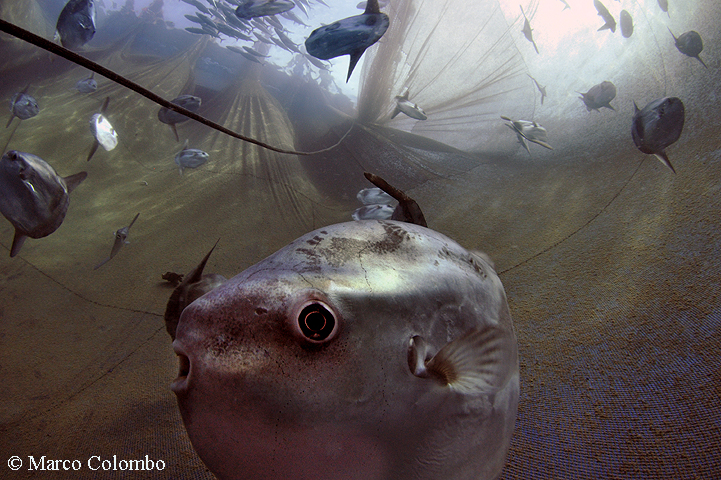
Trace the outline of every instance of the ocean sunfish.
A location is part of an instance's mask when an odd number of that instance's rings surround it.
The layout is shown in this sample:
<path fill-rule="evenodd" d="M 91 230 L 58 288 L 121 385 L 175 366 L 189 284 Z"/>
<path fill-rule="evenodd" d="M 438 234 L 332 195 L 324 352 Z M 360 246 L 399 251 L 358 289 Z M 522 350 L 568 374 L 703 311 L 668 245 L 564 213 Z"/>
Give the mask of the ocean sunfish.
<path fill-rule="evenodd" d="M 638 109 L 634 101 L 635 111 L 632 124 L 632 136 L 634 143 L 641 152 L 654 155 L 666 166 L 676 173 L 665 151 L 666 148 L 677 141 L 682 133 L 685 117 L 685 111 L 683 103 L 678 97 L 664 97 L 648 103 L 643 109 Z"/>
<path fill-rule="evenodd" d="M 237 9 L 234 11 L 237 17 L 245 20 L 257 17 L 264 16 L 273 15 L 289 11 L 295 7 L 295 4 L 289 0 L 240 0 Z"/>
<path fill-rule="evenodd" d="M 594 5 L 598 13 L 606 23 L 597 30 L 600 31 L 605 29 L 609 29 L 614 33 L 616 29 L 616 21 L 605 6 L 598 0 L 594 0 Z"/>
<path fill-rule="evenodd" d="M 127 239 L 129 235 L 129 230 L 133 225 L 141 213 L 137 213 L 133 220 L 132 220 L 128 226 L 120 228 L 114 234 L 114 242 L 109 256 L 94 267 L 94 271 L 109 261 L 121 250 L 122 246 L 129 243 Z"/>
<path fill-rule="evenodd" d="M 427 116 L 424 110 L 419 106 L 409 100 L 409 91 L 407 90 L 403 95 L 395 97 L 396 103 L 391 119 L 395 118 L 400 112 L 412 118 L 419 120 L 426 120 Z"/>
<path fill-rule="evenodd" d="M 191 303 L 181 312 L 173 347 L 179 359 L 179 373 L 172 385 L 191 444 L 208 467 L 219 479 L 299 479 L 429 480 L 494 479 L 500 475 L 514 428 L 519 394 L 517 343 L 503 287 L 492 265 L 481 255 L 471 253 L 446 236 L 418 224 L 389 220 L 367 220 L 330 225 L 310 232 Z"/>
<path fill-rule="evenodd" d="M 75 88 L 79 93 L 86 94 L 94 92 L 97 90 L 97 82 L 94 78 L 95 72 L 91 72 L 90 76 L 86 78 L 80 80 L 76 83 Z"/>
<path fill-rule="evenodd" d="M 506 126 L 507 126 L 516 133 L 518 141 L 528 152 L 530 155 L 530 150 L 527 141 L 540 145 L 548 149 L 553 150 L 553 147 L 548 143 L 547 130 L 535 121 L 519 120 L 513 120 L 509 117 L 505 116 L 501 116 L 502 119 L 507 121 Z"/>
<path fill-rule="evenodd" d="M 96 31 L 95 19 L 96 15 L 95 0 L 69 0 L 59 15 L 56 25 L 56 34 L 65 48 L 71 49 L 76 49 L 88 43 L 93 37 Z"/>
<path fill-rule="evenodd" d="M 19 118 L 21 120 L 25 120 L 36 116 L 39 112 L 39 107 L 35 98 L 27 93 L 29 89 L 29 84 L 21 91 L 14 94 L 10 100 L 10 109 L 11 115 L 5 127 L 8 128 L 15 117 Z"/>
<path fill-rule="evenodd" d="M 609 104 L 616 96 L 617 91 L 615 85 L 609 81 L 603 81 L 603 82 L 592 87 L 585 93 L 578 92 L 581 96 L 580 98 L 584 103 L 588 111 L 594 110 L 599 111 L 600 108 L 605 107 L 615 111 L 615 108 Z"/>
<path fill-rule="evenodd" d="M 89 121 L 90 130 L 94 138 L 87 160 L 88 162 L 93 156 L 100 145 L 104 150 L 109 151 L 113 150 L 118 144 L 118 137 L 114 128 L 105 116 L 109 102 L 110 97 L 106 97 L 99 113 L 94 114 Z"/>
<path fill-rule="evenodd" d="M 528 19 L 525 15 L 521 5 L 521 11 L 523 15 L 524 19 L 524 24 L 522 32 L 527 40 L 532 43 L 537 54 L 539 53 L 537 46 L 533 38 L 532 30 L 530 23 Z"/>
<path fill-rule="evenodd" d="M 388 29 L 390 21 L 388 16 L 380 11 L 378 0 L 369 0 L 363 14 L 346 18 L 321 27 L 313 31 L 305 42 L 307 53 L 323 61 L 343 55 L 350 55 L 350 62 L 346 82 L 350 77 L 352 72 L 365 50 L 378 41 Z"/>
<path fill-rule="evenodd" d="M 184 115 L 166 107 L 161 107 L 158 113 L 158 119 L 163 123 L 167 124 L 171 127 L 177 142 L 179 138 L 176 125 L 188 121 L 188 117 Z M 189 95 L 181 95 L 172 100 L 171 103 L 178 105 L 194 113 L 198 111 L 202 102 L 201 98 L 193 95 Z"/>
<path fill-rule="evenodd" d="M 175 163 L 179 166 L 180 175 L 183 175 L 185 168 L 196 168 L 207 162 L 209 158 L 209 154 L 202 150 L 188 148 L 188 142 L 186 139 L 183 149 L 175 155 Z"/>
<path fill-rule="evenodd" d="M 699 56 L 703 48 L 703 42 L 701 36 L 695 31 L 689 31 L 684 33 L 677 37 L 668 29 L 674 39 L 676 48 L 682 53 L 690 57 L 695 58 L 705 67 L 708 68 L 704 61 Z"/>
<path fill-rule="evenodd" d="M 622 35 L 625 38 L 631 38 L 634 29 L 633 20 L 630 14 L 627 10 L 621 10 L 620 15 L 619 22 Z"/>
<path fill-rule="evenodd" d="M 65 178 L 58 176 L 53 167 L 36 155 L 12 150 L 4 154 L 0 160 L 0 212 L 15 226 L 15 233 L 10 253 L 11 258 L 18 254 L 26 238 L 41 238 L 49 235 L 59 228 L 65 217 L 69 204 L 69 193 L 87 177 L 86 171 Z"/>

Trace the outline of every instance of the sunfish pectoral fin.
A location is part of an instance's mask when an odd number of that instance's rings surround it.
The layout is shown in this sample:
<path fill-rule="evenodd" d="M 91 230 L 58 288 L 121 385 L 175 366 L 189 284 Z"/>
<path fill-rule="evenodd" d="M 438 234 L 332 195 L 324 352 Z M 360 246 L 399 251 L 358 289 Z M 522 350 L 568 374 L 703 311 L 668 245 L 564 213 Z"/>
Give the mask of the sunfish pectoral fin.
<path fill-rule="evenodd" d="M 350 55 L 350 61 L 349 68 L 347 76 L 346 83 L 348 82 L 353 70 L 363 54 L 367 48 L 363 47 L 365 48 L 354 50 Z"/>
<path fill-rule="evenodd" d="M 102 106 L 100 110 L 100 113 L 104 115 L 107 109 L 110 99 L 110 98 L 111 97 L 107 96 L 104 101 Z"/>
<path fill-rule="evenodd" d="M 391 119 L 395 118 L 401 111 L 398 107 L 399 106 L 396 106 L 393 113 L 391 117 Z"/>
<path fill-rule="evenodd" d="M 99 146 L 100 145 L 98 139 L 97 141 L 97 137 L 94 141 L 88 156 L 87 159 L 87 161 L 91 161 L 90 160 L 93 156 L 97 150 Z"/>
<path fill-rule="evenodd" d="M 514 356 L 516 351 L 513 344 L 513 337 L 512 333 L 498 326 L 489 325 L 475 329 L 443 346 L 438 353 L 425 363 L 429 376 L 436 379 L 453 390 L 462 394 L 485 394 L 495 392 L 506 384 L 515 361 Z"/>
<path fill-rule="evenodd" d="M 6 125 L 6 128 L 8 128 L 12 122 L 12 121 L 15 117 L 14 113 L 11 113 L 10 119 L 8 121 Z"/>
<path fill-rule="evenodd" d="M 21 232 L 16 228 L 10 252 L 10 257 L 16 256 L 19 252 L 27 236 Z"/>
<path fill-rule="evenodd" d="M 169 125 L 176 139 L 176 142 L 179 142 L 179 136 L 178 134 L 176 125 L 171 123 Z"/>
<path fill-rule="evenodd" d="M 72 192 L 82 181 L 84 181 L 87 176 L 87 172 L 83 171 L 76 174 L 62 178 L 66 184 L 68 193 Z"/>
<path fill-rule="evenodd" d="M 660 150 L 662 151 L 656 152 L 654 154 L 662 163 L 670 168 L 675 175 L 677 173 L 676 172 L 664 150 Z"/>

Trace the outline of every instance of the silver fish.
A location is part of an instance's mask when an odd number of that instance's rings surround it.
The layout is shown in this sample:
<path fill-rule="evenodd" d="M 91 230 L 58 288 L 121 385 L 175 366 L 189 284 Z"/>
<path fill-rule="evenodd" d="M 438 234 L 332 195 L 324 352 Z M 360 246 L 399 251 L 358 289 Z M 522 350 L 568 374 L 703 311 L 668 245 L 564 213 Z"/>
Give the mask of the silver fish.
<path fill-rule="evenodd" d="M 396 103 L 393 114 L 392 114 L 391 118 L 395 118 L 400 112 L 412 118 L 419 120 L 426 120 L 427 116 L 423 109 L 409 100 L 409 91 L 407 90 L 403 95 L 395 97 Z"/>
<path fill-rule="evenodd" d="M 96 31 L 95 19 L 96 13 L 94 0 L 69 0 L 59 15 L 56 25 L 56 33 L 64 47 L 70 49 L 76 49 L 88 43 L 93 37 Z"/>
<path fill-rule="evenodd" d="M 622 35 L 625 38 L 630 38 L 633 33 L 634 27 L 632 18 L 629 12 L 623 9 L 620 14 L 619 22 Z"/>
<path fill-rule="evenodd" d="M 116 231 L 114 235 L 115 239 L 109 257 L 105 259 L 95 266 L 94 271 L 109 261 L 120 251 L 123 245 L 129 243 L 127 240 L 129 234 L 129 230 L 133 225 L 139 216 L 138 212 L 129 225 L 121 228 Z"/>
<path fill-rule="evenodd" d="M 390 204 L 393 202 L 393 197 L 386 193 L 378 187 L 371 187 L 369 188 L 365 188 L 361 190 L 357 193 L 357 199 L 365 205 Z"/>
<path fill-rule="evenodd" d="M 703 48 L 703 42 L 700 35 L 695 31 L 688 31 L 676 38 L 669 28 L 669 31 L 674 39 L 676 48 L 682 53 L 690 57 L 698 59 L 701 64 L 705 67 L 708 68 L 704 61 L 699 56 Z"/>
<path fill-rule="evenodd" d="M 102 146 L 107 152 L 112 150 L 118 145 L 118 137 L 116 132 L 105 116 L 106 111 L 109 103 L 110 98 L 106 97 L 100 112 L 93 115 L 90 120 L 90 129 L 94 138 L 94 142 L 87 158 L 88 162 L 97 150 L 98 146 Z"/>
<path fill-rule="evenodd" d="M 528 41 L 530 41 L 533 45 L 536 52 L 539 53 L 537 46 L 533 38 L 532 32 L 532 28 L 530 27 L 530 23 L 525 14 L 521 6 L 521 10 L 524 17 L 524 26 L 522 30 L 522 32 Z"/>
<path fill-rule="evenodd" d="M 10 107 L 11 115 L 5 127 L 8 128 L 15 117 L 19 118 L 21 120 L 25 120 L 36 116 L 39 112 L 39 107 L 35 98 L 27 93 L 29 85 L 20 92 L 14 94 L 10 100 Z"/>
<path fill-rule="evenodd" d="M 603 81 L 603 82 L 590 88 L 586 93 L 577 92 L 582 96 L 580 98 L 584 103 L 588 111 L 594 110 L 599 111 L 600 108 L 605 107 L 615 111 L 614 107 L 609 104 L 614 99 L 617 93 L 615 85 L 609 81 Z"/>
<path fill-rule="evenodd" d="M 513 120 L 505 115 L 500 117 L 510 123 L 504 124 L 516 133 L 519 143 L 530 153 L 529 147 L 526 140 L 552 150 L 553 148 L 548 142 L 546 129 L 537 123 L 524 120 Z"/>
<path fill-rule="evenodd" d="M 234 13 L 241 19 L 248 19 L 262 16 L 273 15 L 290 10 L 296 6 L 291 0 L 244 0 L 238 7 Z"/>
<path fill-rule="evenodd" d="M 177 142 L 179 140 L 176 124 L 182 123 L 190 119 L 182 114 L 165 107 L 162 107 L 158 112 L 158 119 L 163 123 L 169 124 L 175 136 Z M 201 105 L 202 101 L 200 97 L 189 95 L 180 95 L 171 101 L 171 103 L 178 105 L 194 113 L 197 112 Z"/>
<path fill-rule="evenodd" d="M 606 23 L 597 30 L 600 31 L 604 29 L 609 29 L 614 33 L 616 29 L 616 24 L 615 20 L 606 7 L 598 0 L 594 0 L 594 5 L 597 10 L 598 14 Z"/>
<path fill-rule="evenodd" d="M 197 149 L 192 149 L 188 148 L 188 142 L 186 139 L 183 149 L 175 155 L 175 162 L 178 166 L 182 177 L 185 168 L 196 168 L 207 162 L 209 158 L 209 154 L 204 151 Z"/>
<path fill-rule="evenodd" d="M 395 209 L 394 206 L 386 204 L 374 204 L 370 205 L 365 205 L 355 210 L 351 215 L 354 221 L 369 220 L 386 220 L 391 219 Z"/>
<path fill-rule="evenodd" d="M 16 227 L 10 254 L 11 258 L 18 254 L 26 238 L 40 238 L 50 235 L 61 225 L 66 215 L 69 203 L 69 193 L 87 177 L 86 171 L 65 178 L 58 176 L 56 171 L 44 160 L 32 154 L 12 150 L 4 154 L 0 160 L 0 212 Z"/>
<path fill-rule="evenodd" d="M 201 262 L 191 272 L 186 275 L 181 283 L 176 287 L 167 304 L 164 318 L 166 325 L 166 330 L 174 341 L 179 318 L 182 312 L 186 307 L 198 298 L 226 282 L 228 280 L 221 275 L 215 274 L 209 274 L 203 275 L 203 271 L 208 260 L 219 240 L 218 240 Z"/>
<path fill-rule="evenodd" d="M 632 136 L 634 143 L 641 152 L 654 155 L 666 166 L 676 173 L 665 151 L 666 148 L 677 141 L 682 133 L 685 117 L 685 111 L 683 103 L 678 97 L 665 97 L 652 101 L 640 111 L 634 101 L 634 112 L 632 127 Z"/>
<path fill-rule="evenodd" d="M 519 389 L 517 343 L 503 287 L 491 264 L 440 233 L 418 225 L 397 221 L 368 220 L 327 226 L 307 234 L 194 301 L 182 311 L 172 346 L 179 358 L 179 376 L 172 384 L 190 441 L 205 464 L 219 479 L 306 479 L 431 480 L 492 479 L 500 475 L 515 423 Z"/>
<path fill-rule="evenodd" d="M 78 81 L 75 86 L 75 89 L 82 94 L 86 94 L 94 92 L 97 90 L 97 82 L 94 78 L 94 73 L 96 72 L 91 72 L 90 76 Z"/>
<path fill-rule="evenodd" d="M 378 0 L 369 0 L 365 12 L 361 15 L 349 17 L 319 28 L 313 31 L 305 42 L 306 49 L 309 54 L 321 60 L 326 60 L 344 55 L 350 55 L 350 62 L 346 82 L 350 77 L 352 72 L 365 50 L 378 41 L 389 27 L 389 17 L 380 11 Z"/>

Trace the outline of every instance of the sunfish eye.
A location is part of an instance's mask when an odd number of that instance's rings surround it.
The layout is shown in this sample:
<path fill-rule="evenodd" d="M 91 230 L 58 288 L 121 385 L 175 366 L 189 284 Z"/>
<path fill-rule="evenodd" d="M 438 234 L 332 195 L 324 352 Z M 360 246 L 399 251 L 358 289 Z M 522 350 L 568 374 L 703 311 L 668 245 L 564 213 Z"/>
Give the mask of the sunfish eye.
<path fill-rule="evenodd" d="M 315 341 L 322 341 L 328 338 L 334 330 L 336 323 L 334 316 L 326 307 L 319 303 L 312 303 L 301 310 L 299 315 L 298 322 L 301 331 L 307 339 Z"/>

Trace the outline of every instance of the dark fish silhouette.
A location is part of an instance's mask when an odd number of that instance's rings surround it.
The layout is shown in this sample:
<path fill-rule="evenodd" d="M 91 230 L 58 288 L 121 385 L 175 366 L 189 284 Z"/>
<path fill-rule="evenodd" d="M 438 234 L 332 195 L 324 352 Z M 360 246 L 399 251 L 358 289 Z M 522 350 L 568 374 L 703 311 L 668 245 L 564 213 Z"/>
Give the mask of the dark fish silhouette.
<path fill-rule="evenodd" d="M 628 38 L 633 34 L 634 27 L 632 18 L 630 14 L 626 10 L 622 10 L 620 14 L 619 23 L 621 31 L 623 37 Z"/>
<path fill-rule="evenodd" d="M 536 52 L 539 53 L 537 46 L 533 38 L 532 31 L 529 21 L 525 15 L 521 5 L 521 10 L 524 17 L 524 26 L 522 30 L 526 39 L 532 43 Z"/>
<path fill-rule="evenodd" d="M 208 161 L 210 155 L 206 152 L 198 149 L 192 149 L 188 148 L 188 142 L 187 139 L 182 150 L 175 155 L 175 162 L 179 167 L 180 175 L 183 175 L 185 168 L 196 168 L 202 165 Z"/>
<path fill-rule="evenodd" d="M 75 88 L 78 92 L 85 94 L 95 92 L 97 89 L 97 82 L 94 78 L 94 73 L 96 72 L 91 72 L 90 76 L 81 80 L 76 83 Z"/>
<path fill-rule="evenodd" d="M 94 270 L 99 268 L 103 265 L 109 261 L 119 252 L 123 245 L 129 243 L 127 240 L 129 234 L 129 230 L 138 218 L 140 213 L 138 213 L 131 222 L 128 226 L 118 229 L 115 233 L 115 239 L 109 257 L 102 261 L 94 267 Z"/>
<path fill-rule="evenodd" d="M 603 26 L 598 29 L 598 31 L 605 29 L 609 29 L 614 33 L 616 29 L 616 24 L 615 20 L 608 10 L 599 0 L 594 0 L 594 5 L 597 10 L 599 17 L 600 15 L 605 22 Z"/>
<path fill-rule="evenodd" d="M 189 120 L 189 118 L 182 114 L 165 107 L 162 107 L 158 112 L 158 119 L 163 123 L 169 124 L 178 142 L 179 142 L 179 137 L 177 131 L 176 125 Z M 201 98 L 193 95 L 180 95 L 171 101 L 171 103 L 178 105 L 196 114 L 201 104 Z"/>
<path fill-rule="evenodd" d="M 256 17 L 273 15 L 288 11 L 294 8 L 295 4 L 289 0 L 240 0 L 240 3 L 235 12 L 238 17 L 242 19 L 250 19 Z"/>
<path fill-rule="evenodd" d="M 10 107 L 11 115 L 5 127 L 8 128 L 15 117 L 19 118 L 21 120 L 25 120 L 36 116 L 39 112 L 39 107 L 35 98 L 28 94 L 29 84 L 20 92 L 14 94 L 10 100 Z"/>
<path fill-rule="evenodd" d="M 164 318 L 166 326 L 166 330 L 173 340 L 175 339 L 176 331 L 179 319 L 182 312 L 188 305 L 206 293 L 225 283 L 227 279 L 221 275 L 215 274 L 209 274 L 203 275 L 203 271 L 208 260 L 219 240 L 218 240 L 208 253 L 197 266 L 186 275 L 182 281 L 175 289 L 171 295 L 167 304 Z"/>
<path fill-rule="evenodd" d="M 669 27 L 669 31 L 674 39 L 676 48 L 682 53 L 690 57 L 698 59 L 704 67 L 708 68 L 699 55 L 703 49 L 703 42 L 700 35 L 695 31 L 689 31 L 681 35 L 677 38 L 671 31 Z"/>
<path fill-rule="evenodd" d="M 669 16 L 670 18 L 670 14 L 668 14 L 668 0 L 658 0 L 658 4 L 662 11 L 667 13 Z"/>
<path fill-rule="evenodd" d="M 588 111 L 594 110 L 599 111 L 600 108 L 605 107 L 615 111 L 615 108 L 609 104 L 615 97 L 617 92 L 614 84 L 608 81 L 603 82 L 594 86 L 585 93 L 578 92 L 581 96 L 580 98 L 584 103 Z"/>
<path fill-rule="evenodd" d="M 543 106 L 544 100 L 544 99 L 547 95 L 545 86 L 543 87 L 537 82 L 535 78 L 529 75 L 528 75 L 532 80 L 541 94 L 541 103 Z"/>
<path fill-rule="evenodd" d="M 69 193 L 88 176 L 85 171 L 65 178 L 59 177 L 53 167 L 39 157 L 31 154 L 12 150 L 4 154 L 0 160 L 0 212 L 15 226 L 15 233 L 10 253 L 11 258 L 18 254 L 26 238 L 40 238 L 50 235 L 63 223 L 69 204 Z"/>
<path fill-rule="evenodd" d="M 306 49 L 309 54 L 321 60 L 326 60 L 343 55 L 350 55 L 350 63 L 346 82 L 350 77 L 352 72 L 365 50 L 378 41 L 388 29 L 389 23 L 389 17 L 380 11 L 378 0 L 369 0 L 365 12 L 361 15 L 349 17 L 319 28 L 313 31 L 305 42 Z"/>
<path fill-rule="evenodd" d="M 96 31 L 95 20 L 95 4 L 94 0 L 69 0 L 59 15 L 56 26 L 56 31 L 63 46 L 69 49 L 76 49 L 88 43 L 93 37 Z"/>
<path fill-rule="evenodd" d="M 676 173 L 665 152 L 666 148 L 677 141 L 682 133 L 685 117 L 684 103 L 677 97 L 666 97 L 650 102 L 640 111 L 634 101 L 634 113 L 631 133 L 634 143 L 641 152 L 654 155 L 664 164 Z"/>

